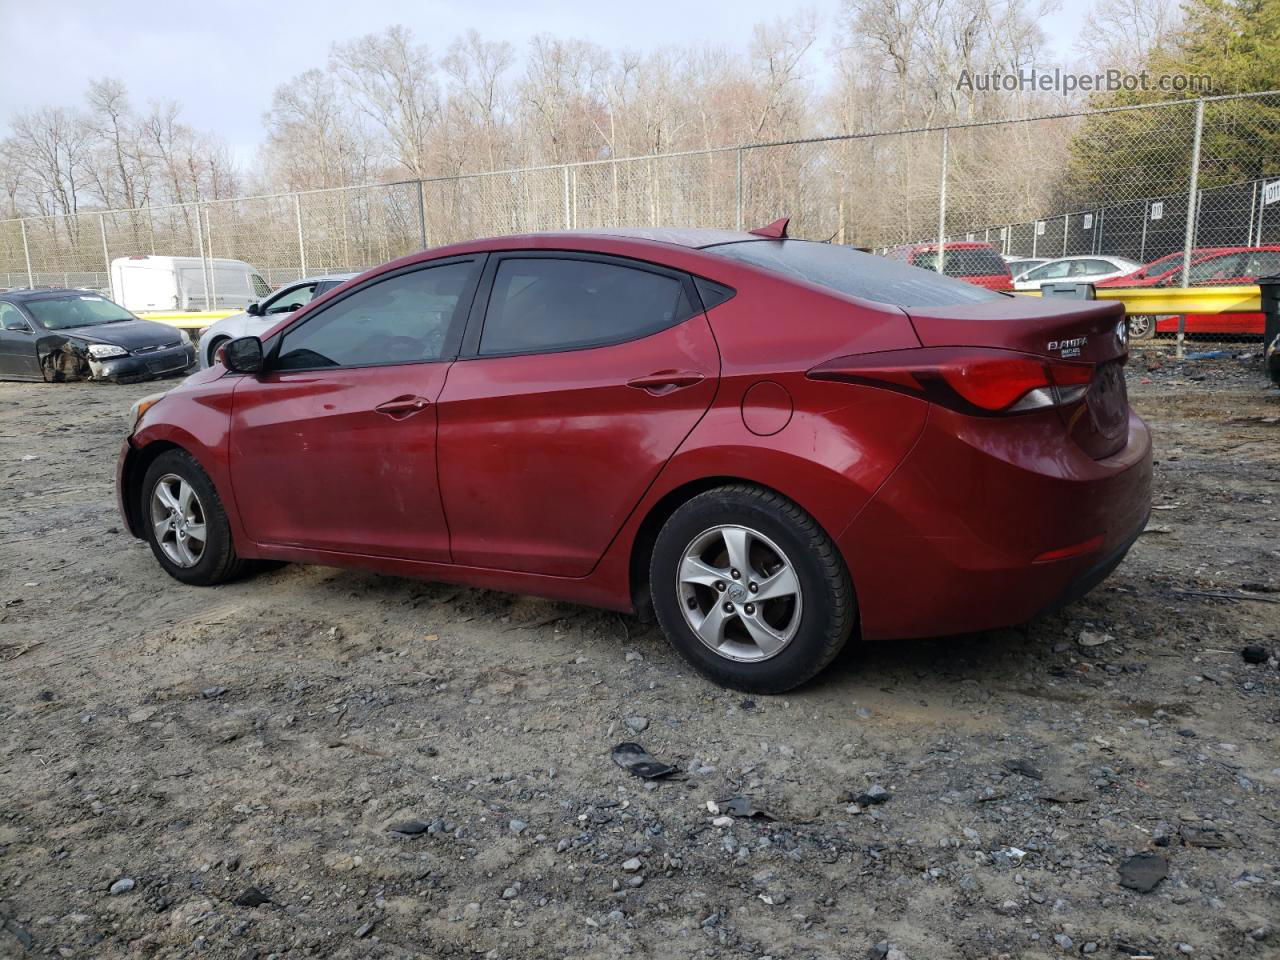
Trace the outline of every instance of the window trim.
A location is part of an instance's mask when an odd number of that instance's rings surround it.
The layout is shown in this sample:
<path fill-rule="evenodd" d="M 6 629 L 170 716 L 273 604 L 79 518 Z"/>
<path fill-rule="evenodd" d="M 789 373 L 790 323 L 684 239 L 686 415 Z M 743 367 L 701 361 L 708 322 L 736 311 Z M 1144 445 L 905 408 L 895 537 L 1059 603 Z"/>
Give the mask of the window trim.
<path fill-rule="evenodd" d="M 514 357 L 551 355 L 605 348 L 638 341 L 676 327 L 705 312 L 700 295 L 689 273 L 643 260 L 621 256 L 574 250 L 528 249 L 493 252 L 485 265 L 469 314 L 458 360 L 484 360 Z M 498 268 L 503 261 L 512 259 L 537 259 L 576 260 L 600 263 L 652 273 L 675 280 L 681 284 L 690 312 L 674 319 L 668 325 L 649 330 L 639 336 L 627 336 L 596 343 L 495 353 L 480 353 L 480 345 Z"/>
<path fill-rule="evenodd" d="M 362 369 L 450 362 L 457 359 L 467 318 L 472 312 L 480 278 L 483 274 L 488 255 L 480 253 L 419 262 L 375 275 L 333 299 L 327 300 L 316 310 L 310 308 L 319 301 L 314 299 L 290 316 L 288 324 L 269 338 L 264 350 L 264 375 Z M 440 357 L 428 359 L 349 365 L 280 368 L 276 366 L 283 341 L 287 335 L 354 295 L 384 281 L 422 271 L 457 264 L 471 264 L 470 274 L 450 320 Z"/>

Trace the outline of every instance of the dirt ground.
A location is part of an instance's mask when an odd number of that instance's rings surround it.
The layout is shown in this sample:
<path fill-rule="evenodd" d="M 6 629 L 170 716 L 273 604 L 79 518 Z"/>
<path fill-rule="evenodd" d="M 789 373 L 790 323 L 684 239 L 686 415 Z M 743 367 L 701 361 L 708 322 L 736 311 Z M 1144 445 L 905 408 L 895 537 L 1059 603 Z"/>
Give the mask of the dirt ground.
<path fill-rule="evenodd" d="M 1026 628 L 918 642 L 850 647 L 819 680 L 787 696 L 749 698 L 704 683 L 640 621 L 566 604 L 325 568 L 288 567 L 216 590 L 184 587 L 164 576 L 145 546 L 123 534 L 114 503 L 113 466 L 129 403 L 157 386 L 0 384 L 0 957 L 418 957 L 945 958 L 1109 956 L 1280 957 L 1280 670 L 1280 592 L 1280 392 L 1266 385 L 1256 364 L 1229 356 L 1174 363 L 1155 348 L 1130 363 L 1130 391 L 1158 443 L 1153 524 L 1115 575 L 1082 602 Z M 611 747 L 633 739 L 683 772 L 653 785 L 612 764 Z M 1147 851 L 1168 876 L 1147 894 L 1120 886 L 1122 862 Z M 720 820 L 707 803 L 744 795 L 776 818 Z M 877 784 L 890 795 L 883 803 L 852 802 Z M 1262 645 L 1271 662 L 1246 663 L 1247 645 Z M 237 904 L 252 887 L 270 902 Z M 410 836 L 387 827 L 420 820 Z"/>

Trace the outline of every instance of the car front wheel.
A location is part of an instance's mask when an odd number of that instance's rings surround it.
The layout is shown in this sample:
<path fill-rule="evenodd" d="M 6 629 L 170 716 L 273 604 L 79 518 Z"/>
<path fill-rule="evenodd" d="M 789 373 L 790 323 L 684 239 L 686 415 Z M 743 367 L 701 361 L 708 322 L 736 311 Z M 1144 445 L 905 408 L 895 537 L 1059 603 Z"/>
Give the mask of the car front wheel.
<path fill-rule="evenodd" d="M 674 512 L 658 535 L 651 561 L 650 584 L 656 615 L 669 641 L 699 672 L 723 686 L 755 693 L 779 693 L 798 686 L 822 670 L 845 645 L 856 619 L 856 603 L 847 569 L 835 545 L 809 514 L 777 493 L 750 485 L 734 485 L 712 489 L 689 500 Z"/>
<path fill-rule="evenodd" d="M 157 457 L 145 474 L 142 490 L 141 516 L 148 541 L 157 560 L 169 575 L 186 584 L 204 586 L 225 582 L 242 574 L 249 565 L 236 555 L 226 514 L 211 480 L 197 462 L 186 451 L 170 450 Z"/>
<path fill-rule="evenodd" d="M 219 349 L 224 345 L 229 342 L 230 337 L 220 336 L 215 338 L 208 344 L 206 354 L 207 362 L 207 366 L 212 367 L 217 363 L 216 356 Z"/>

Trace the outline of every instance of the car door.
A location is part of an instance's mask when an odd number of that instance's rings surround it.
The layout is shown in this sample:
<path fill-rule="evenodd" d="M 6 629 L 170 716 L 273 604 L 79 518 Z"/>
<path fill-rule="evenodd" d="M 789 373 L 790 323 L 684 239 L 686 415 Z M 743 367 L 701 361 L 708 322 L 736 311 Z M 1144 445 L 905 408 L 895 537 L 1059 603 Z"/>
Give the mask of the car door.
<path fill-rule="evenodd" d="M 232 485 L 246 531 L 255 542 L 417 560 L 448 561 L 449 547 L 437 480 L 435 404 L 456 351 L 481 268 L 478 258 L 463 258 L 406 268 L 374 279 L 309 313 L 270 339 L 263 374 L 244 377 L 234 391 L 230 437 Z"/>
<path fill-rule="evenodd" d="M 37 335 L 31 322 L 16 305 L 0 300 L 0 376 L 42 379 L 36 345 Z"/>
<path fill-rule="evenodd" d="M 589 255 L 523 252 L 490 256 L 459 361 L 452 366 L 439 406 L 440 481 L 455 563 L 571 577 L 589 574 L 659 471 L 710 406 L 719 376 L 719 351 L 688 276 L 631 260 Z"/>

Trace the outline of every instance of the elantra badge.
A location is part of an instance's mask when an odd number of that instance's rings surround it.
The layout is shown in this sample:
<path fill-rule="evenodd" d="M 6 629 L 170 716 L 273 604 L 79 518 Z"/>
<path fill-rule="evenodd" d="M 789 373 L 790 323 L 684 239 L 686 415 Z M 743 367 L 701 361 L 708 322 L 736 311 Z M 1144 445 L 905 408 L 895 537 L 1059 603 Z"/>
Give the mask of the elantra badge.
<path fill-rule="evenodd" d="M 1081 352 L 1081 348 L 1087 343 L 1088 337 L 1078 337 L 1073 339 L 1057 341 L 1048 341 L 1047 348 L 1048 352 L 1060 351 L 1061 356 L 1065 358 L 1079 356 Z"/>

